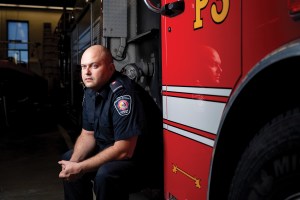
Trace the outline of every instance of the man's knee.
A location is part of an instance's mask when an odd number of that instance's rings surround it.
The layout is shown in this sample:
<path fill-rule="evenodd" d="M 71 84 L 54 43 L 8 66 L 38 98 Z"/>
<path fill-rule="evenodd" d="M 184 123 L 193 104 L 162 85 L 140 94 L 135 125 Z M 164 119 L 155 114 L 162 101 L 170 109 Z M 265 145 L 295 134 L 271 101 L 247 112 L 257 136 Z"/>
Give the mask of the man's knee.
<path fill-rule="evenodd" d="M 116 183 L 117 182 L 121 183 L 121 182 L 125 183 L 129 181 L 130 179 L 134 179 L 133 176 L 134 175 L 133 170 L 134 172 L 133 164 L 129 161 L 112 161 L 102 165 L 98 170 L 96 174 L 94 182 L 97 184 L 109 184 L 114 182 Z"/>
<path fill-rule="evenodd" d="M 112 169 L 111 169 L 109 164 L 105 164 L 101 166 L 98 170 L 94 179 L 95 184 L 102 184 L 106 182 L 110 177 L 114 177 L 113 174 Z"/>

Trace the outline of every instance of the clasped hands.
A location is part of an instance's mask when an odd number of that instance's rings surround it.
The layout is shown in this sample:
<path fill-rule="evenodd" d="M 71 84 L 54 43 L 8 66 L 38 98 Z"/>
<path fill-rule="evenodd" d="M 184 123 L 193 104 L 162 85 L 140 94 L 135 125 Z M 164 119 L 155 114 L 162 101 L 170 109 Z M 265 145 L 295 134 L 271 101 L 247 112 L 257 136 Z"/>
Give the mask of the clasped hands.
<path fill-rule="evenodd" d="M 73 181 L 81 177 L 83 174 L 79 163 L 70 161 L 62 160 L 57 163 L 60 164 L 62 168 L 61 172 L 59 174 L 59 178 L 60 178 L 66 181 Z"/>

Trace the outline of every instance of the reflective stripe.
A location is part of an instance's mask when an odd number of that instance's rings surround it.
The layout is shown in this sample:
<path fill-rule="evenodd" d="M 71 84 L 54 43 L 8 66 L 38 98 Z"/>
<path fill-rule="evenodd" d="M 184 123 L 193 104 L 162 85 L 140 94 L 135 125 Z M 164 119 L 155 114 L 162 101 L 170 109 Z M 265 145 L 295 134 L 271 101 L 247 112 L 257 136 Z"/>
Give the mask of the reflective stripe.
<path fill-rule="evenodd" d="M 162 89 L 163 91 L 174 92 L 186 93 L 193 94 L 211 95 L 218 96 L 222 96 L 229 97 L 230 93 L 231 93 L 231 89 L 215 88 L 209 88 L 191 87 L 185 87 L 167 86 L 163 86 Z"/>
<path fill-rule="evenodd" d="M 164 119 L 165 119 L 201 130 L 214 134 L 216 134 L 220 123 L 222 113 L 225 107 L 225 103 L 205 101 L 196 99 L 191 99 L 172 97 L 168 96 L 168 97 L 163 96 L 163 115 Z"/>
<path fill-rule="evenodd" d="M 217 133 L 220 123 L 221 117 L 226 104 L 222 102 L 206 101 L 202 99 L 194 99 L 184 98 L 169 96 L 163 96 L 163 118 L 168 120 L 174 122 L 195 128 L 204 131 L 214 134 L 218 134 Z M 168 92 L 175 92 L 202 95 L 222 96 L 229 97 L 232 89 L 212 88 L 189 87 L 165 86 L 162 86 L 162 90 Z"/>
<path fill-rule="evenodd" d="M 212 140 L 199 135 L 195 134 L 192 133 L 175 127 L 171 126 L 172 125 L 163 124 L 164 129 L 166 129 L 170 131 L 186 137 L 199 142 L 207 145 L 213 147 L 214 143 L 214 141 Z"/>

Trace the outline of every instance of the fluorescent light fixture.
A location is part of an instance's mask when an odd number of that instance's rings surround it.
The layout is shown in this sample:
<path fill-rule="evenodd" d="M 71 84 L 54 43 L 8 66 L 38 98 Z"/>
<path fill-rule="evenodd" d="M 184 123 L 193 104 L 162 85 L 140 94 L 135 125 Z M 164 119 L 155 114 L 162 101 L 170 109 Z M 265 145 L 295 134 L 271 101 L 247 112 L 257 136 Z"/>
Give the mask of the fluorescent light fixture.
<path fill-rule="evenodd" d="M 21 8 L 25 8 L 40 9 L 58 10 L 63 10 L 63 7 L 49 6 L 44 6 L 30 5 L 14 4 L 0 4 L 0 7 L 8 7 Z M 74 10 L 74 8 L 67 7 L 66 10 Z"/>

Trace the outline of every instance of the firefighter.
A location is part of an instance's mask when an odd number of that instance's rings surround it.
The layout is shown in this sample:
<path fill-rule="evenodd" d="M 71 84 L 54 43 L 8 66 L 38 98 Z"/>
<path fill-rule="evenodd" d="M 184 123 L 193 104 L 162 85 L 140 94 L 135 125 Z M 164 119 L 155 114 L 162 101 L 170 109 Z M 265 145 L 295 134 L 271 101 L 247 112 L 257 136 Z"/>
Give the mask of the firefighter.
<path fill-rule="evenodd" d="M 157 138 L 160 137 L 161 129 L 160 125 L 161 121 L 152 122 L 151 127 L 159 127 L 155 131 L 147 126 L 148 120 L 153 117 L 159 120 L 162 120 L 155 103 L 148 98 L 144 90 L 127 77 L 116 71 L 110 51 L 106 48 L 100 45 L 95 45 L 90 47 L 83 53 L 81 61 L 81 73 L 83 82 L 85 86 L 84 92 L 82 118 L 82 129 L 81 133 L 77 139 L 73 149 L 64 154 L 62 160 L 58 162 L 62 169 L 58 176 L 63 179 L 65 199 L 93 199 L 92 187 L 96 196 L 97 200 L 113 200 L 120 199 L 125 200 L 129 198 L 129 193 L 148 186 L 149 180 L 153 180 L 151 183 L 155 184 L 163 181 L 151 179 L 156 175 L 162 177 L 162 167 L 157 165 L 157 160 L 162 161 L 162 149 L 157 146 L 162 144 L 162 140 Z M 147 110 L 151 110 L 151 113 L 158 116 L 147 116 Z M 159 137 L 152 140 L 150 135 Z"/>

